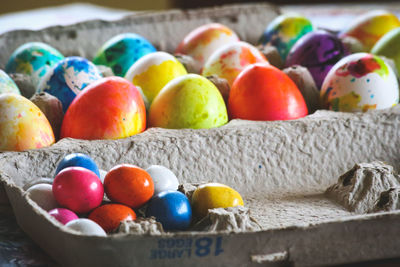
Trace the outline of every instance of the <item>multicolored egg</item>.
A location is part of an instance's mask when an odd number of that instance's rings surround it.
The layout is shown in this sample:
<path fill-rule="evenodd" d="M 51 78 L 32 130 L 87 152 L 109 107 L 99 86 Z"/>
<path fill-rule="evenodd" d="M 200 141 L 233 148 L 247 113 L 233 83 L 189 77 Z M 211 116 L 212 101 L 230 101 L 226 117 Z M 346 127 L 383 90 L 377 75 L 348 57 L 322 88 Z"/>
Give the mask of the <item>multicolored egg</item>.
<path fill-rule="evenodd" d="M 342 38 L 348 36 L 355 38 L 361 42 L 364 46 L 364 51 L 368 52 L 379 39 L 388 32 L 400 26 L 400 22 L 396 15 L 390 12 L 382 10 L 376 10 L 365 13 L 357 18 L 345 29 L 338 36 Z"/>
<path fill-rule="evenodd" d="M 183 65 L 173 56 L 164 52 L 155 52 L 144 56 L 138 60 L 130 67 L 125 76 L 127 80 L 132 82 L 135 86 L 139 86 L 149 102 L 151 103 L 162 88 L 171 80 L 177 77 L 187 74 L 187 72 Z"/>
<path fill-rule="evenodd" d="M 345 49 L 340 39 L 336 36 L 330 33 L 320 30 L 308 33 L 298 40 L 291 49 L 286 60 L 286 67 L 297 65 L 305 66 L 310 72 L 318 88 L 320 88 L 327 74 L 336 62 L 346 55 Z"/>
<path fill-rule="evenodd" d="M 93 62 L 98 65 L 104 65 L 110 67 L 113 71 L 116 76 L 124 77 L 129 68 L 140 58 L 145 55 L 156 51 L 153 45 L 147 40 L 143 37 L 137 34 L 133 33 L 123 33 L 125 34 L 120 34 L 112 38 L 103 45 L 97 53 L 95 57 L 93 58 Z"/>
<path fill-rule="evenodd" d="M 335 111 L 343 111 L 350 112 L 365 111 L 373 109 L 382 109 L 391 107 L 395 105 L 399 102 L 399 88 L 396 76 L 391 68 L 380 58 L 371 54 L 365 53 L 357 53 L 346 57 L 339 61 L 331 70 L 328 74 L 323 84 L 321 91 L 321 96 L 325 107 Z"/>
<path fill-rule="evenodd" d="M 243 69 L 249 65 L 259 62 L 267 62 L 267 60 L 263 54 L 255 47 L 245 42 L 235 42 L 226 45 L 222 47 L 213 53 L 206 62 L 202 70 L 202 75 L 205 76 L 217 75 L 218 77 L 223 78 L 227 80 L 230 86 L 232 86 L 233 82 L 237 76 Z"/>
<path fill-rule="evenodd" d="M 65 113 L 70 104 L 79 93 L 87 86 L 91 83 L 102 78 L 101 74 L 95 65 L 86 59 L 79 57 L 68 57 L 59 62 L 50 70 L 46 74 L 41 81 L 38 87 L 38 92 L 46 92 L 58 98 L 61 102 L 63 106 L 63 110 Z"/>
<path fill-rule="evenodd" d="M 395 29 L 394 29 L 389 32 L 382 37 L 374 46 L 371 50 L 372 54 L 384 56 L 393 60 L 394 60 L 397 70 L 400 71 L 400 49 L 399 45 L 400 41 L 400 27 Z"/>
<path fill-rule="evenodd" d="M 38 85 L 41 79 L 47 72 L 52 66 L 64 58 L 64 57 L 59 51 L 52 47 L 46 44 L 39 42 L 31 42 L 23 45 L 17 48 L 12 54 L 8 62 L 7 63 L 5 71 L 8 73 L 20 73 L 25 74 L 31 76 L 34 84 Z"/>
<path fill-rule="evenodd" d="M 15 83 L 4 71 L 0 70 L 0 94 L 5 93 L 12 93 L 20 95 L 21 94 L 19 89 Z"/>
<path fill-rule="evenodd" d="M 55 141 L 53 131 L 49 122 L 41 110 L 30 101 L 22 96 L 15 94 L 6 93 L 4 94 L 0 94 L 0 151 L 21 151 L 31 149 L 46 147 L 52 145 Z"/>
<path fill-rule="evenodd" d="M 285 61 L 288 54 L 293 45 L 304 35 L 314 30 L 312 23 L 306 18 L 298 14 L 292 13 L 288 13 L 279 16 L 274 19 L 267 27 L 261 37 L 258 43 L 265 45 L 271 45 L 276 47 L 282 59 Z"/>
<path fill-rule="evenodd" d="M 224 45 L 235 42 L 239 41 L 239 39 L 235 32 L 222 24 L 214 23 L 203 25 L 195 29 L 188 34 L 179 45 L 175 52 L 180 54 L 184 54 L 192 57 L 202 66 L 208 59 L 216 50 Z"/>

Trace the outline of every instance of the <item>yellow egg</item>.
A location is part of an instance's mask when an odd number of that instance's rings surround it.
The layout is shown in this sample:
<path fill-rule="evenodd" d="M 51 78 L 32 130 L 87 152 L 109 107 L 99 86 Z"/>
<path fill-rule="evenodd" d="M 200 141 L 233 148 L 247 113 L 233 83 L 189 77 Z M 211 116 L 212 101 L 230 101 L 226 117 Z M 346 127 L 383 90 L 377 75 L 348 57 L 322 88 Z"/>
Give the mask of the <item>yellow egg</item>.
<path fill-rule="evenodd" d="M 209 209 L 220 208 L 225 208 L 239 206 L 243 206 L 244 204 L 243 200 L 240 194 L 236 191 L 230 187 L 223 184 L 217 183 L 208 183 L 199 186 L 194 192 L 192 196 L 192 206 L 195 214 L 199 219 L 207 215 Z"/>
<path fill-rule="evenodd" d="M 53 131 L 47 119 L 40 109 L 30 101 L 22 96 L 15 94 L 6 93 L 0 95 L 0 151 L 21 151 L 49 146 L 55 142 Z"/>
<path fill-rule="evenodd" d="M 160 91 L 168 82 L 177 77 L 187 74 L 187 72 L 183 65 L 173 56 L 164 52 L 155 52 L 144 56 L 137 61 L 130 67 L 125 76 L 125 78 L 131 82 L 136 86 L 139 86 L 142 90 L 150 104 Z"/>

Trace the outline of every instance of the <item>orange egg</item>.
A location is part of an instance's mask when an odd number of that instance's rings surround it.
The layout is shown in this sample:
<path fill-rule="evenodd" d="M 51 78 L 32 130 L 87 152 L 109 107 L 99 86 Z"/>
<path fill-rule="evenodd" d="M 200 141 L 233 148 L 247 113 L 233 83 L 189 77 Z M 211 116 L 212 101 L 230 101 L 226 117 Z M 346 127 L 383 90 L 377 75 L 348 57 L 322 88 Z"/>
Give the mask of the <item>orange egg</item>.
<path fill-rule="evenodd" d="M 100 225 L 104 230 L 104 231 L 108 233 L 118 228 L 121 222 L 125 220 L 136 220 L 136 213 L 130 208 L 124 205 L 118 204 L 107 204 L 97 208 L 91 212 L 88 218 L 93 221 Z"/>
<path fill-rule="evenodd" d="M 133 208 L 138 208 L 147 202 L 153 196 L 154 190 L 154 184 L 150 175 L 144 170 L 136 166 L 128 164 L 122 164 L 116 166 L 109 171 L 105 177 L 104 186 L 106 194 L 112 201 L 127 205 Z"/>

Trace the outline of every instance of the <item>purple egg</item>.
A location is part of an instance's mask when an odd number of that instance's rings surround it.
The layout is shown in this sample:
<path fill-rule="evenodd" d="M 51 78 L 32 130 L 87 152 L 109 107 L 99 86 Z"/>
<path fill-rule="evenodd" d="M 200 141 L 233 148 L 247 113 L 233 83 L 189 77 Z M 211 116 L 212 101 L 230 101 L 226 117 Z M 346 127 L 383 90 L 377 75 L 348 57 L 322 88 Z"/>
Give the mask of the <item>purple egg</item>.
<path fill-rule="evenodd" d="M 308 68 L 318 88 L 320 89 L 325 78 L 330 69 L 343 57 L 347 55 L 344 47 L 340 39 L 336 36 L 330 33 L 320 30 L 312 32 L 305 35 L 298 40 L 291 49 L 286 61 L 286 67 L 296 65 L 300 65 Z"/>
<path fill-rule="evenodd" d="M 78 217 L 75 213 L 68 209 L 62 208 L 55 208 L 57 209 L 50 210 L 49 213 L 52 216 L 64 225 L 70 221 L 78 219 Z"/>

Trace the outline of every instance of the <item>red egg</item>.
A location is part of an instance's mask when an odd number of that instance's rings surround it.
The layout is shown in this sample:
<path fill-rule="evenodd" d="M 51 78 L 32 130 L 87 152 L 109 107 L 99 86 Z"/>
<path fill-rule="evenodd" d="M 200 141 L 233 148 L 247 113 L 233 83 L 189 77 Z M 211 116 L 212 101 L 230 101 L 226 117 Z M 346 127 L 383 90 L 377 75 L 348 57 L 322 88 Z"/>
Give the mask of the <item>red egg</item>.
<path fill-rule="evenodd" d="M 308 112 L 305 101 L 300 91 L 291 79 L 284 73 L 280 70 L 268 64 L 263 63 L 259 63 L 248 66 L 244 69 L 235 80 L 231 89 L 229 97 L 228 106 L 229 112 L 231 119 L 240 119 L 266 121 L 273 120 L 288 120 L 300 118 L 306 116 Z"/>
<path fill-rule="evenodd" d="M 88 218 L 92 220 L 101 226 L 106 232 L 110 232 L 114 230 L 119 226 L 122 221 L 127 220 L 135 220 L 136 216 L 135 212 L 130 208 L 124 205 L 118 204 L 107 204 L 97 208 L 91 212 Z"/>
<path fill-rule="evenodd" d="M 60 205 L 69 209 L 77 213 L 86 213 L 99 206 L 103 199 L 104 191 L 102 183 L 95 173 L 82 167 L 67 167 L 57 174 L 54 180 L 52 188 L 53 193 L 56 200 Z"/>
<path fill-rule="evenodd" d="M 96 139 L 115 139 L 124 138 L 144 131 L 146 126 L 146 112 L 143 100 L 137 88 L 131 82 L 119 77 L 108 77 L 99 80 L 87 86 L 73 101 L 69 107 L 64 117 L 60 134 L 61 138 L 68 137 L 91 140 Z"/>

